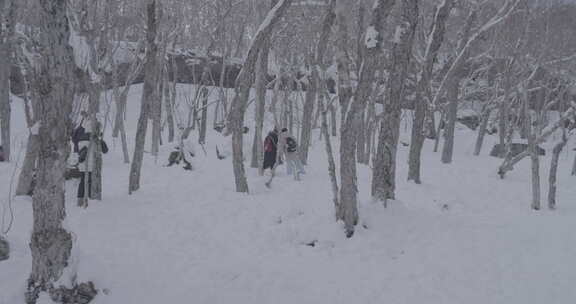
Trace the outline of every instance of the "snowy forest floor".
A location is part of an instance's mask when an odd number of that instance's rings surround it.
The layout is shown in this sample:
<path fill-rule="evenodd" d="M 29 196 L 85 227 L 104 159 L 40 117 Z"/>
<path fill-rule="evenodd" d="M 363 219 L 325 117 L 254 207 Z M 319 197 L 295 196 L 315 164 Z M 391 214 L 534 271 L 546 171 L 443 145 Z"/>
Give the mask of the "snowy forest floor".
<path fill-rule="evenodd" d="M 438 304 L 535 303 L 573 303 L 576 293 L 572 286 L 576 279 L 576 188 L 569 171 L 573 156 L 572 143 L 561 156 L 559 174 L 558 210 L 534 212 L 530 208 L 529 162 L 524 161 L 502 181 L 495 173 L 501 160 L 487 156 L 497 137 L 488 136 L 480 157 L 471 156 L 476 133 L 461 126 L 457 132 L 455 158 L 452 165 L 441 165 L 440 154 L 432 152 L 432 142 L 427 142 L 423 155 L 423 185 L 406 182 L 408 147 L 399 146 L 397 199 L 386 208 L 369 200 L 370 168 L 359 165 L 360 223 L 353 238 L 347 240 L 339 223 L 335 222 L 325 151 L 316 129 L 307 173 L 299 183 L 286 175 L 282 165 L 271 189 L 267 189 L 255 169 L 248 169 L 250 195 L 235 193 L 231 161 L 216 159 L 211 139 L 220 135 L 209 128 L 207 156 L 198 148 L 192 173 L 177 167 L 164 167 L 171 145 L 165 145 L 157 161 L 146 153 L 141 189 L 130 197 L 127 193 L 129 166 L 123 163 L 120 143 L 111 140 L 109 129 L 105 135 L 111 150 L 104 158 L 103 202 L 92 201 L 87 209 L 76 208 L 76 180 L 67 184 L 67 224 L 75 237 L 74 263 L 80 281 L 93 280 L 101 291 L 93 303 L 247 303 L 416 303 Z M 11 259 L 0 263 L 0 304 L 22 303 L 26 280 L 31 266 L 29 240 L 32 223 L 31 197 L 19 197 L 12 200 L 15 222 L 7 236 L 12 246 Z M 0 193 L 3 206 L 7 205 L 14 163 L 0 163 Z M 129 103 L 129 141 L 133 141 L 141 87 L 134 87 Z M 19 118 L 15 123 L 16 153 L 27 132 Z M 541 174 L 547 177 L 552 143 L 548 143 Z M 401 140 L 409 143 L 409 131 L 404 121 Z M 24 118 L 20 104 L 15 101 L 13 115 Z M 251 131 L 245 138 L 246 151 L 253 140 Z M 547 178 L 543 178 L 543 189 L 547 189 Z M 246 124 L 252 129 L 252 119 Z"/>

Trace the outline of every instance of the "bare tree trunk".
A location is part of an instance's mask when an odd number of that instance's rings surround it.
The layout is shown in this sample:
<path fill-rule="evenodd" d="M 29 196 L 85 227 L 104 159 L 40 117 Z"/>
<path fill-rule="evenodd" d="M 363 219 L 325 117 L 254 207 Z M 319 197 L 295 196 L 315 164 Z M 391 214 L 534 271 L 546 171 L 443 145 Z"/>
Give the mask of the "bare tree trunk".
<path fill-rule="evenodd" d="M 436 132 L 435 130 L 436 135 L 435 140 L 433 151 L 434 152 L 438 152 L 441 135 L 445 125 L 445 121 L 446 113 L 445 109 L 440 109 L 440 122 L 439 122 L 437 127 L 435 127 Z"/>
<path fill-rule="evenodd" d="M 308 154 L 311 143 L 312 122 L 314 109 L 318 92 L 318 79 L 319 77 L 317 69 L 312 64 L 311 74 L 308 78 L 308 85 L 306 89 L 305 98 L 305 102 L 303 108 L 302 127 L 300 139 L 300 147 L 299 151 L 301 160 L 303 164 L 307 164 L 308 160 Z"/>
<path fill-rule="evenodd" d="M 30 246 L 32 253 L 32 270 L 27 286 L 27 303 L 36 303 L 40 292 L 52 292 L 55 283 L 61 279 L 69 262 L 72 245 L 72 235 L 62 226 L 65 215 L 65 182 L 64 178 L 69 150 L 69 141 L 73 95 L 73 75 L 72 64 L 74 60 L 72 49 L 68 43 L 70 35 L 67 16 L 67 0 L 38 0 L 42 32 L 41 41 L 44 52 L 40 65 L 39 78 L 41 82 L 38 84 L 43 112 L 40 116 L 39 141 L 40 149 L 37 178 L 33 199 L 33 216 L 34 220 Z"/>
<path fill-rule="evenodd" d="M 247 107 L 250 89 L 254 80 L 254 74 L 260 48 L 262 47 L 264 42 L 270 38 L 273 29 L 275 25 L 288 9 L 293 0 L 279 0 L 277 4 L 272 8 L 258 32 L 256 33 L 241 70 L 236 80 L 235 97 L 229 113 L 226 134 L 232 133 L 233 166 L 235 178 L 236 191 L 247 193 L 249 192 L 248 184 L 245 175 L 243 151 L 243 136 L 244 116 Z"/>
<path fill-rule="evenodd" d="M 410 147 L 408 180 L 412 180 L 417 184 L 421 184 L 421 152 L 423 148 L 425 137 L 424 130 L 427 110 L 430 106 L 428 101 L 424 97 L 426 92 L 429 88 L 432 77 L 434 64 L 438 56 L 439 50 L 443 43 L 445 34 L 447 21 L 455 2 L 454 0 L 446 0 L 437 8 L 434 20 L 432 32 L 428 38 L 428 42 L 425 53 L 425 61 L 418 81 L 418 85 L 416 93 L 414 117 L 413 121 Z"/>
<path fill-rule="evenodd" d="M 356 150 L 357 159 L 358 163 L 362 164 L 366 163 L 366 155 L 365 151 L 366 147 L 366 112 L 364 109 L 359 115 L 358 122 L 357 131 L 358 129 L 357 146 L 356 144 L 357 152 Z"/>
<path fill-rule="evenodd" d="M 153 98 L 148 102 L 151 102 L 150 111 L 151 118 L 152 122 L 151 155 L 157 157 L 159 153 L 159 149 L 161 142 L 161 112 L 162 106 L 161 108 L 162 101 L 159 94 L 159 84 L 154 82 L 154 91 L 152 94 Z M 154 69 L 154 77 L 156 81 L 161 78 L 158 69 Z"/>
<path fill-rule="evenodd" d="M 538 130 L 538 126 L 532 128 L 532 120 L 530 112 L 530 104 L 529 98 L 528 90 L 525 86 L 523 94 L 523 111 L 525 119 L 524 122 L 524 129 L 526 130 L 528 138 L 528 150 L 530 154 L 531 160 L 531 171 L 532 193 L 532 202 L 531 207 L 535 210 L 540 210 L 541 204 L 540 172 L 539 156 L 537 150 L 537 141 L 536 139 Z"/>
<path fill-rule="evenodd" d="M 349 115 L 348 106 L 353 95 L 353 89 L 350 76 L 351 70 L 351 60 L 348 55 L 347 46 L 350 38 L 348 33 L 346 12 L 342 1 L 338 1 L 336 8 L 336 42 L 338 50 L 336 53 L 336 58 L 338 73 L 338 97 L 341 113 L 341 118 L 340 137 L 341 141 L 340 148 L 340 180 L 339 209 L 336 213 L 343 222 L 345 227 L 345 232 L 347 237 L 352 237 L 354 233 L 354 226 L 358 223 L 357 190 L 356 159 L 356 123 L 357 119 L 356 115 L 363 100 L 355 101 Z M 376 35 L 381 35 L 378 31 Z"/>
<path fill-rule="evenodd" d="M 101 145 L 101 138 L 100 134 L 102 131 L 102 125 L 97 119 L 97 113 L 99 113 L 100 105 L 101 87 L 96 83 L 89 85 L 89 111 L 92 127 L 92 136 L 90 144 L 93 148 L 94 165 L 94 169 L 91 173 L 91 183 L 86 183 L 87 186 L 90 185 L 92 191 L 84 193 L 90 193 L 90 199 L 97 200 L 102 200 L 102 168 L 103 163 Z"/>
<path fill-rule="evenodd" d="M 163 91 L 164 99 L 164 104 L 167 122 L 168 128 L 168 142 L 171 143 L 174 141 L 175 133 L 175 127 L 173 103 L 171 102 L 170 85 L 167 71 L 164 80 L 164 93 Z"/>
<path fill-rule="evenodd" d="M 490 109 L 484 109 L 483 113 L 482 114 L 481 122 L 479 127 L 477 139 L 475 144 L 474 155 L 477 156 L 480 154 L 484 140 L 487 130 L 488 124 L 492 110 Z"/>
<path fill-rule="evenodd" d="M 556 209 L 556 200 L 557 178 L 557 174 L 559 158 L 560 155 L 567 142 L 567 138 L 565 132 L 562 137 L 562 141 L 556 144 L 556 145 L 553 149 L 553 151 L 550 168 L 549 181 L 548 202 L 548 206 L 550 210 Z"/>
<path fill-rule="evenodd" d="M 366 147 L 364 152 L 365 154 L 362 164 L 369 165 L 372 154 L 373 144 L 373 136 L 375 132 L 376 123 L 377 117 L 376 119 L 375 100 L 374 102 L 375 97 L 373 96 L 369 101 L 367 117 L 367 123 L 365 135 L 366 139 L 365 140 L 365 145 Z"/>
<path fill-rule="evenodd" d="M 356 156 L 358 132 L 361 116 L 372 93 L 372 88 L 379 60 L 379 55 L 382 49 L 383 30 L 384 24 L 395 2 L 394 0 L 377 0 L 373 10 L 368 32 L 367 32 L 363 51 L 364 59 L 360 73 L 356 92 L 352 94 L 352 86 L 350 80 L 350 61 L 346 55 L 346 44 L 348 40 L 346 26 L 345 11 L 341 8 L 337 9 L 338 25 L 338 37 L 339 56 L 337 57 L 339 77 L 339 86 L 338 91 L 340 99 L 340 103 L 344 108 L 342 112 L 344 116 L 342 120 L 344 123 L 341 127 L 340 166 L 340 179 L 341 183 L 340 194 L 340 213 L 345 224 L 346 233 L 347 237 L 351 237 L 358 220 L 357 201 L 357 185 Z M 346 100 L 352 97 L 351 101 Z"/>
<path fill-rule="evenodd" d="M 336 220 L 342 219 L 343 215 L 339 212 L 343 209 L 340 208 L 339 191 L 337 177 L 336 172 L 336 168 L 331 141 L 330 135 L 328 130 L 327 109 L 324 109 L 324 106 L 321 100 L 322 113 L 321 111 L 322 121 L 322 128 L 321 132 L 323 133 L 325 145 L 328 161 L 328 171 L 332 187 L 333 201 L 335 209 L 335 216 Z"/>
<path fill-rule="evenodd" d="M 288 127 L 289 121 L 289 106 L 291 91 L 290 85 L 288 84 L 289 80 L 284 86 L 283 98 L 281 107 L 280 124 L 281 127 Z"/>
<path fill-rule="evenodd" d="M 443 163 L 448 164 L 452 162 L 454 145 L 455 127 L 457 119 L 458 104 L 459 92 L 459 81 L 456 79 L 452 79 L 448 84 L 446 89 L 448 102 L 447 117 L 446 123 L 444 127 L 444 142 L 442 155 L 441 159 Z"/>
<path fill-rule="evenodd" d="M 335 137 L 336 135 L 337 137 L 337 118 L 336 107 L 332 103 L 328 106 L 328 110 L 330 111 L 331 118 L 330 116 L 331 135 Z"/>
<path fill-rule="evenodd" d="M 571 171 L 571 175 L 574 176 L 576 175 L 576 155 L 573 162 L 572 170 Z"/>
<path fill-rule="evenodd" d="M 498 126 L 499 144 L 501 145 L 503 154 L 499 157 L 506 157 L 506 149 L 502 148 L 506 145 L 506 134 L 508 133 L 507 122 L 509 121 L 508 96 L 510 88 L 509 81 L 511 69 L 507 69 L 504 76 L 505 80 L 504 81 L 505 90 L 504 99 L 500 102 L 499 109 Z"/>
<path fill-rule="evenodd" d="M 14 38 L 16 11 L 16 0 L 9 0 L 7 5 L 4 1 L 0 3 L 0 78 L 0 138 L 4 156 L 4 161 L 10 161 L 11 147 L 11 130 L 10 132 L 11 118 L 10 91 L 10 79 L 12 46 L 12 41 Z"/>
<path fill-rule="evenodd" d="M 324 98 L 330 103 L 328 91 L 326 84 L 325 73 L 326 65 L 324 61 L 326 49 L 334 23 L 336 19 L 335 9 L 336 5 L 336 0 L 330 0 L 323 19 L 319 40 L 317 46 L 313 70 L 318 72 L 312 76 L 316 78 L 317 91 L 319 91 L 318 110 L 321 114 L 321 134 L 323 134 L 328 162 L 328 172 L 332 187 L 333 202 L 335 209 L 335 219 L 338 220 L 344 217 L 340 212 L 339 190 L 336 172 L 336 166 L 328 126 L 328 121 L 327 114 L 328 108 L 324 105 Z"/>
<path fill-rule="evenodd" d="M 418 20 L 419 11 L 418 6 L 418 0 L 403 0 L 402 3 L 400 24 L 396 27 L 396 39 L 394 42 L 392 53 L 392 65 L 388 81 L 387 89 L 387 102 L 385 106 L 383 121 L 380 126 L 377 154 L 374 163 L 372 183 L 372 195 L 375 200 L 382 201 L 386 205 L 387 199 L 395 199 L 395 184 L 396 156 L 399 134 L 401 115 L 401 110 L 404 88 L 408 67 L 411 59 L 415 30 Z"/>
<path fill-rule="evenodd" d="M 202 106 L 201 117 L 199 133 L 199 144 L 205 144 L 206 142 L 207 123 L 208 101 L 208 96 L 209 94 L 208 89 L 205 85 L 201 90 L 200 95 L 201 93 Z"/>
<path fill-rule="evenodd" d="M 364 53 L 365 49 L 364 45 L 366 40 L 364 27 L 366 10 L 364 3 L 360 1 L 358 11 L 357 26 L 356 53 L 357 53 L 355 65 L 357 76 L 362 72 L 362 65 L 364 61 Z M 366 110 L 367 102 L 366 100 L 364 107 L 359 115 L 356 128 L 358 133 L 356 148 L 357 149 L 356 154 L 357 162 L 362 164 L 365 163 L 366 153 L 365 154 L 366 142 Z"/>
<path fill-rule="evenodd" d="M 135 143 L 135 148 L 129 178 L 129 193 L 136 191 L 140 188 L 140 175 L 143 160 L 145 141 L 151 104 L 155 100 L 156 72 L 156 64 L 158 47 L 155 41 L 157 35 L 158 23 L 156 9 L 156 0 L 149 0 L 146 7 L 147 13 L 147 46 L 144 70 L 145 76 L 143 88 L 143 92 L 141 102 L 141 110 L 138 122 Z"/>
<path fill-rule="evenodd" d="M 11 148 L 10 131 L 11 107 L 10 102 L 10 79 L 9 81 L 11 61 L 10 60 L 10 54 L 9 43 L 0 43 L 0 127 L 1 131 L 0 134 L 1 145 L 3 152 L 4 161 L 10 161 Z"/>
<path fill-rule="evenodd" d="M 295 100 L 290 98 L 286 101 L 288 102 L 287 107 L 287 112 L 288 120 L 287 118 L 288 125 L 288 129 L 290 133 L 290 134 L 294 134 L 294 106 Z"/>
<path fill-rule="evenodd" d="M 269 41 L 265 41 L 263 47 L 260 51 L 258 58 L 256 73 L 256 98 L 255 117 L 254 138 L 252 148 L 251 168 L 261 168 L 263 164 L 263 127 L 265 112 L 267 87 L 269 45 Z M 262 173 L 262 169 L 258 171 Z"/>
<path fill-rule="evenodd" d="M 28 139 L 25 157 L 22 166 L 21 172 L 19 176 L 18 184 L 15 192 L 17 196 L 21 196 L 28 195 L 32 189 L 32 185 L 34 177 L 34 173 L 36 166 L 39 150 L 39 139 L 37 134 L 33 134 L 31 133 L 28 138 Z"/>
<path fill-rule="evenodd" d="M 273 90 L 273 94 L 272 99 L 270 105 L 270 111 L 273 115 L 274 121 L 275 126 L 279 126 L 280 122 L 280 118 L 279 120 L 278 115 L 277 108 L 278 100 L 280 97 L 281 80 L 283 76 L 282 71 L 282 67 L 280 67 L 280 72 L 274 77 L 276 77 Z"/>

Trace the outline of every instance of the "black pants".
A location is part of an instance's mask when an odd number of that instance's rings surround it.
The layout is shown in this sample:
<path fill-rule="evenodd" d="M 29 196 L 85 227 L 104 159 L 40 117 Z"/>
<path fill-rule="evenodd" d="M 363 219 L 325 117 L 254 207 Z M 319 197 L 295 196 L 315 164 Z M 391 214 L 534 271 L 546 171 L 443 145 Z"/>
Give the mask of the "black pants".
<path fill-rule="evenodd" d="M 84 198 L 85 196 L 85 180 L 86 174 L 88 177 L 88 194 L 90 198 L 92 195 L 91 191 L 92 183 L 92 176 L 91 172 L 82 172 L 79 185 L 78 188 L 77 197 L 80 198 Z"/>

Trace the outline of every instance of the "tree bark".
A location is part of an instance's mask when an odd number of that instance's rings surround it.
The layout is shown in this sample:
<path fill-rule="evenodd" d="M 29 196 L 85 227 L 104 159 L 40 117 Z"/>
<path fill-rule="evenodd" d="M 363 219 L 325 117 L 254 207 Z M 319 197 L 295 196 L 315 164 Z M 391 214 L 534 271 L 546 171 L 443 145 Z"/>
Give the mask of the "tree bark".
<path fill-rule="evenodd" d="M 482 119 L 479 127 L 477 139 L 475 145 L 474 153 L 472 153 L 476 156 L 480 155 L 488 125 L 488 124 L 492 110 L 488 108 L 489 109 L 484 109 L 481 119 Z"/>
<path fill-rule="evenodd" d="M 555 145 L 552 156 L 550 168 L 549 179 L 548 204 L 549 209 L 553 210 L 556 209 L 557 172 L 558 169 L 559 157 L 563 149 L 567 143 L 567 138 L 564 132 L 560 142 Z"/>
<path fill-rule="evenodd" d="M 70 119 L 73 100 L 73 66 L 74 58 L 72 49 L 68 43 L 70 34 L 67 16 L 67 0 L 38 0 L 42 32 L 41 41 L 44 51 L 42 55 L 39 74 L 39 100 L 42 110 L 40 117 L 39 138 L 39 151 L 37 181 L 33 198 L 33 228 L 30 245 L 32 253 L 32 269 L 28 285 L 27 303 L 35 303 L 40 292 L 49 292 L 61 278 L 69 262 L 72 245 L 72 235 L 62 226 L 65 215 L 65 182 L 64 178 L 69 150 L 69 139 L 72 123 Z"/>
<path fill-rule="evenodd" d="M 337 137 L 337 118 L 336 107 L 331 103 L 328 107 L 328 109 L 330 113 L 330 119 L 331 135 L 335 137 L 336 135 Z"/>
<path fill-rule="evenodd" d="M 403 0 L 401 10 L 401 19 L 396 29 L 395 39 L 392 51 L 392 65 L 388 79 L 387 90 L 387 101 L 385 108 L 383 120 L 380 126 L 379 138 L 376 158 L 374 162 L 372 185 L 372 195 L 375 200 L 381 201 L 386 205 L 387 199 L 395 199 L 395 184 L 396 156 L 399 134 L 404 86 L 406 79 L 408 67 L 411 59 L 415 31 L 418 20 L 419 10 L 417 0 Z"/>
<path fill-rule="evenodd" d="M 443 135 L 444 137 L 444 142 L 441 160 L 442 160 L 442 163 L 448 164 L 452 162 L 454 145 L 455 128 L 457 119 L 458 106 L 459 90 L 459 79 L 452 79 L 448 84 L 446 89 L 448 102 L 447 117 Z"/>
<path fill-rule="evenodd" d="M 254 138 L 252 148 L 251 168 L 261 168 L 263 164 L 263 127 L 265 112 L 267 86 L 269 45 L 269 41 L 265 41 L 263 46 L 259 53 L 256 72 L 256 98 L 255 117 Z M 262 170 L 258 171 L 262 173 Z"/>
<path fill-rule="evenodd" d="M 311 72 L 309 76 L 307 76 L 308 80 L 308 85 L 306 89 L 305 98 L 305 102 L 303 108 L 302 127 L 300 139 L 300 143 L 299 148 L 300 158 L 303 164 L 307 164 L 308 160 L 308 154 L 311 143 L 312 122 L 314 109 L 318 92 L 318 79 L 319 77 L 317 69 L 313 67 L 311 68 Z"/>
<path fill-rule="evenodd" d="M 29 194 L 32 187 L 34 177 L 34 173 L 36 166 L 39 150 L 39 139 L 37 134 L 30 133 L 28 139 L 26 152 L 18 182 L 15 194 L 18 196 L 24 196 Z"/>
<path fill-rule="evenodd" d="M 12 63 L 12 41 L 14 37 L 17 0 L 9 0 L 6 2 L 0 2 L 0 89 L 0 136 L 1 146 L 3 151 L 4 161 L 10 161 L 11 153 L 11 129 L 10 131 L 11 119 L 10 88 L 10 74 Z"/>
<path fill-rule="evenodd" d="M 158 47 L 155 41 L 157 35 L 158 23 L 156 12 L 156 0 L 149 0 L 146 7 L 147 13 L 147 45 L 144 69 L 145 74 L 141 104 L 141 111 L 137 126 L 134 154 L 129 177 L 129 194 L 140 189 L 140 178 L 144 152 L 145 141 L 151 104 L 155 101 L 156 71 L 156 63 L 158 51 Z"/>
<path fill-rule="evenodd" d="M 208 104 L 208 100 L 209 94 L 208 89 L 205 85 L 201 90 L 200 94 L 201 94 L 202 107 L 200 124 L 199 133 L 199 144 L 204 145 L 206 142 L 207 122 Z"/>
<path fill-rule="evenodd" d="M 2 148 L 4 161 L 9 162 L 10 160 L 11 149 L 10 128 L 11 113 L 10 96 L 10 71 L 11 67 L 10 54 L 10 43 L 0 41 L 0 131 L 0 147 Z M 0 37 L 0 40 L 5 39 L 9 39 Z"/>

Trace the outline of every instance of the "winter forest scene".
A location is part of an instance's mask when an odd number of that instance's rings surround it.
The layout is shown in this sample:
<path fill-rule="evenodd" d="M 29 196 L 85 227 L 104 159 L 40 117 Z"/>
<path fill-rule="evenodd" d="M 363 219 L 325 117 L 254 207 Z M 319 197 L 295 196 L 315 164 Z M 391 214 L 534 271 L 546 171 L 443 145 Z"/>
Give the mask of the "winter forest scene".
<path fill-rule="evenodd" d="M 576 0 L 0 0 L 0 304 L 129 304 L 186 303 L 215 304 L 493 304 L 576 304 L 576 245 Z"/>

